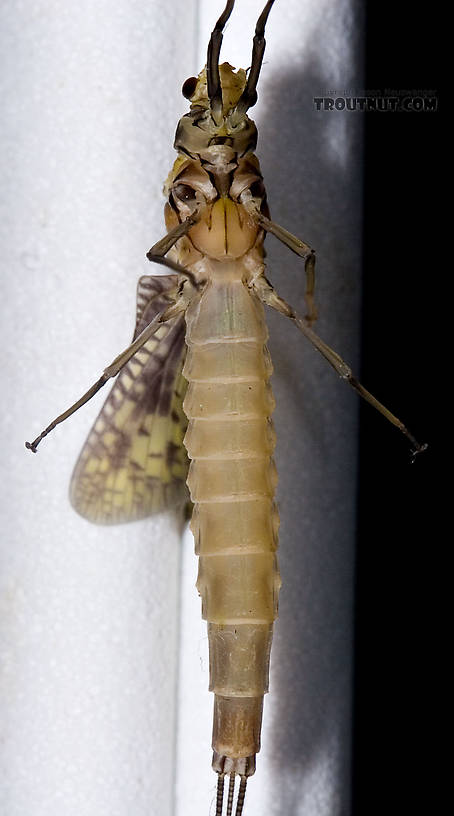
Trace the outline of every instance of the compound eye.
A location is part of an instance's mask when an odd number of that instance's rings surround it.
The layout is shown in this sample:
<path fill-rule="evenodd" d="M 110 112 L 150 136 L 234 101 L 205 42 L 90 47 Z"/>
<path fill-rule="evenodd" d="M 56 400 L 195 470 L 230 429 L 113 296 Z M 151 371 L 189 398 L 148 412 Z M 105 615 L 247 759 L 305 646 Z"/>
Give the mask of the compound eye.
<path fill-rule="evenodd" d="M 197 84 L 198 80 L 197 77 L 189 77 L 184 83 L 182 87 L 182 93 L 185 98 L 189 99 L 193 96 L 196 89 Z"/>
<path fill-rule="evenodd" d="M 266 194 L 265 188 L 262 180 L 255 180 L 251 185 L 249 189 L 251 194 L 253 198 L 258 198 L 263 199 Z"/>
<path fill-rule="evenodd" d="M 187 202 L 194 201 L 196 197 L 195 191 L 192 187 L 188 185 L 183 183 L 179 183 L 173 187 L 172 191 L 173 195 L 178 201 L 183 202 Z"/>

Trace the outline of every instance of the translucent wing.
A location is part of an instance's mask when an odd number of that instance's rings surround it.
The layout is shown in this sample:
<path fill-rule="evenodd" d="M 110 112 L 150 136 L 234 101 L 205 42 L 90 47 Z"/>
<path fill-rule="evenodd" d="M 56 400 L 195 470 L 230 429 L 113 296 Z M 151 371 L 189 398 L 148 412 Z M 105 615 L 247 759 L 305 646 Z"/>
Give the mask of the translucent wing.
<path fill-rule="evenodd" d="M 186 351 L 184 317 L 178 317 L 164 324 L 121 371 L 84 445 L 71 480 L 70 499 L 78 513 L 95 523 L 110 524 L 142 518 L 185 500 L 187 496 L 185 484 L 188 464 L 187 455 L 182 444 L 187 422 L 182 406 L 187 384 L 181 373 Z M 168 292 L 177 286 L 177 275 L 143 276 L 138 282 L 135 338 L 155 316 L 169 304 Z"/>

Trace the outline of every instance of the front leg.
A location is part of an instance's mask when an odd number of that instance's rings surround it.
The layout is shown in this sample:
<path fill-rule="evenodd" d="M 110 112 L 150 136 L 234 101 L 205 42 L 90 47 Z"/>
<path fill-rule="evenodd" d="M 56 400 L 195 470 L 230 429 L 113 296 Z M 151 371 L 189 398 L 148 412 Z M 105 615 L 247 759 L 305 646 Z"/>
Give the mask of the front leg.
<path fill-rule="evenodd" d="M 296 254 L 304 259 L 305 265 L 305 277 L 306 281 L 305 300 L 307 309 L 307 313 L 305 319 L 309 326 L 313 324 L 317 319 L 318 315 L 314 300 L 315 282 L 315 250 L 284 228 L 268 218 L 260 211 L 257 200 L 254 200 L 249 189 L 240 196 L 241 202 L 256 221 L 265 231 L 271 233 Z"/>
<path fill-rule="evenodd" d="M 190 280 L 197 289 L 199 284 L 191 270 L 178 263 L 169 258 L 165 257 L 167 253 L 177 242 L 180 238 L 184 237 L 199 219 L 199 213 L 196 211 L 187 217 L 183 222 L 179 223 L 174 227 L 147 252 L 146 256 L 150 261 L 163 265 L 184 276 Z"/>

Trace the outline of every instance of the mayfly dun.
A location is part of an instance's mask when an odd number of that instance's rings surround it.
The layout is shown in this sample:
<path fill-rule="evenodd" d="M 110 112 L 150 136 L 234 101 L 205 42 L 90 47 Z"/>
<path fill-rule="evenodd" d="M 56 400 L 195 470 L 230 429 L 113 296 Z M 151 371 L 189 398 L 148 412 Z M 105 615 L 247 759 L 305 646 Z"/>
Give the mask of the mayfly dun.
<path fill-rule="evenodd" d="M 194 506 L 191 524 L 199 561 L 198 590 L 202 599 L 202 616 L 207 620 L 210 657 L 210 690 L 214 692 L 213 767 L 218 776 L 216 816 L 242 814 L 248 777 L 254 773 L 260 745 L 263 698 L 267 691 L 273 623 L 277 615 L 280 580 L 276 556 L 279 518 L 274 499 L 276 479 L 273 457 L 275 438 L 271 417 L 274 405 L 269 381 L 272 369 L 267 346 L 264 304 L 288 318 L 341 377 L 407 437 L 414 455 L 424 449 L 399 420 L 361 385 L 345 362 L 311 328 L 317 316 L 314 301 L 314 249 L 271 219 L 259 163 L 254 153 L 258 133 L 247 113 L 257 100 L 257 88 L 265 47 L 264 31 L 274 0 L 267 2 L 256 24 L 249 72 L 219 62 L 224 27 L 233 10 L 234 0 L 228 1 L 210 36 L 205 69 L 183 84 L 183 94 L 190 102 L 190 110 L 178 123 L 174 145 L 178 155 L 165 183 L 167 234 L 146 253 L 149 260 L 166 266 L 170 274 L 142 277 L 138 283 L 136 324 L 133 341 L 104 371 L 100 378 L 78 401 L 56 419 L 27 447 L 34 452 L 44 437 L 90 399 L 112 378 L 119 375 L 78 459 L 71 484 L 71 503 L 80 514 L 95 523 L 108 524 L 143 518 L 167 507 L 184 503 L 187 483 Z M 303 261 L 306 277 L 306 317 L 300 316 L 277 292 L 265 275 L 263 241 L 269 232 Z"/>

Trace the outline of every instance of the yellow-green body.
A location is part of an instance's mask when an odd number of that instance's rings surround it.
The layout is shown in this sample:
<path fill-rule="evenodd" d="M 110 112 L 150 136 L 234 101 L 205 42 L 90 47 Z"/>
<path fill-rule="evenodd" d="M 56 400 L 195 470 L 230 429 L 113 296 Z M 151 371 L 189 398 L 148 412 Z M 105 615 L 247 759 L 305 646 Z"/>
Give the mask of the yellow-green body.
<path fill-rule="evenodd" d="M 272 457 L 275 441 L 271 415 L 274 405 L 269 379 L 273 368 L 266 345 L 267 335 L 262 303 L 247 284 L 247 268 L 241 260 L 212 261 L 209 280 L 202 292 L 191 301 L 186 313 L 188 351 L 183 373 L 189 384 L 183 406 L 189 422 L 184 442 L 191 460 L 188 483 L 194 508 L 191 526 L 199 559 L 198 589 L 202 600 L 202 615 L 207 620 L 210 655 L 210 688 L 215 694 L 213 748 L 217 755 L 233 760 L 252 758 L 260 748 L 260 729 L 263 695 L 268 689 L 268 670 L 273 622 L 276 616 L 280 578 L 276 559 L 278 516 L 274 500 L 276 472 Z"/>
<path fill-rule="evenodd" d="M 252 152 L 256 142 L 256 128 L 244 113 L 239 118 L 235 107 L 244 89 L 247 75 L 226 64 L 219 66 L 223 107 L 216 119 L 207 100 L 205 70 L 199 76 L 191 100 L 191 112 L 178 124 L 175 146 L 181 152 L 166 182 L 166 226 L 170 232 L 195 212 L 198 220 L 172 250 L 174 261 L 190 270 L 192 279 L 184 284 L 187 357 L 182 374 L 189 383 L 183 407 L 189 423 L 184 441 L 191 462 L 187 482 L 194 507 L 191 524 L 199 563 L 197 586 L 202 602 L 202 616 L 207 620 L 210 658 L 210 688 L 215 694 L 213 729 L 214 769 L 221 773 L 253 774 L 256 754 L 259 750 L 263 700 L 269 684 L 269 662 L 273 624 L 277 615 L 280 580 L 276 555 L 279 519 L 274 499 L 277 478 L 273 457 L 275 435 L 271 419 L 274 403 L 269 380 L 273 369 L 266 343 L 268 337 L 262 300 L 254 287 L 263 273 L 263 231 L 247 208 L 248 199 L 268 212 L 258 160 Z"/>

